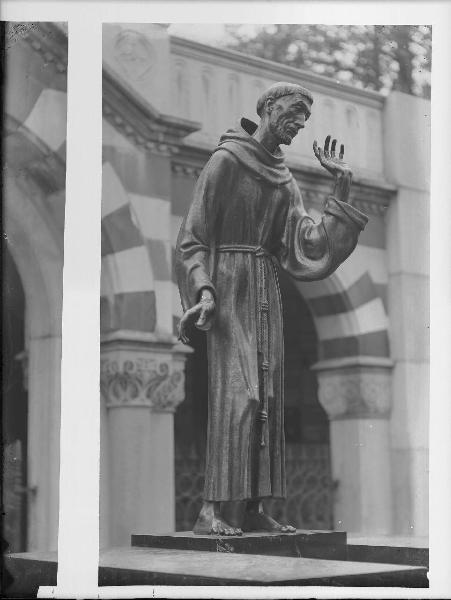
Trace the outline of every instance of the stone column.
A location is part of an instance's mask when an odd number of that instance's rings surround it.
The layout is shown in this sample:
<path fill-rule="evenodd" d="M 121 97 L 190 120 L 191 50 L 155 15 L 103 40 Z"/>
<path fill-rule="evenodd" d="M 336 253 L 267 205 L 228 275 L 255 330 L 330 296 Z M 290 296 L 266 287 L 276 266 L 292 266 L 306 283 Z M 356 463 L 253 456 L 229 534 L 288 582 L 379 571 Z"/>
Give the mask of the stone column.
<path fill-rule="evenodd" d="M 386 216 L 389 283 L 388 288 L 388 307 L 391 355 L 395 364 L 393 375 L 393 408 L 391 420 L 392 462 L 395 511 L 395 532 L 399 534 L 428 535 L 428 468 L 429 388 L 429 206 L 430 200 L 429 181 L 430 159 L 430 101 L 393 91 L 386 100 L 384 111 L 384 149 L 386 178 L 398 187 L 398 193 L 391 202 Z M 408 160 L 404 153 L 408 147 Z"/>
<path fill-rule="evenodd" d="M 367 357 L 350 358 L 322 361 L 313 367 L 318 372 L 319 400 L 329 416 L 330 424 L 332 475 L 335 483 L 334 524 L 336 529 L 354 533 L 387 534 L 392 530 L 392 503 L 390 469 L 390 443 L 389 420 L 391 405 L 391 362 L 386 359 Z"/>
<path fill-rule="evenodd" d="M 174 453 L 173 414 L 177 406 L 184 399 L 184 365 L 186 350 L 178 345 L 151 340 L 151 335 L 136 334 L 135 339 L 125 339 L 117 333 L 102 341 L 101 362 L 101 388 L 106 420 L 104 432 L 107 438 L 102 441 L 101 472 L 101 494 L 103 509 L 101 517 L 101 537 L 103 546 L 129 545 L 131 533 L 146 532 L 160 533 L 173 531 L 175 524 Z"/>
<path fill-rule="evenodd" d="M 58 537 L 60 437 L 60 407 L 61 385 L 60 369 L 61 355 L 61 337 L 57 335 L 36 336 L 32 334 L 28 341 L 28 364 L 27 368 L 28 390 L 28 483 L 28 550 L 56 550 Z"/>

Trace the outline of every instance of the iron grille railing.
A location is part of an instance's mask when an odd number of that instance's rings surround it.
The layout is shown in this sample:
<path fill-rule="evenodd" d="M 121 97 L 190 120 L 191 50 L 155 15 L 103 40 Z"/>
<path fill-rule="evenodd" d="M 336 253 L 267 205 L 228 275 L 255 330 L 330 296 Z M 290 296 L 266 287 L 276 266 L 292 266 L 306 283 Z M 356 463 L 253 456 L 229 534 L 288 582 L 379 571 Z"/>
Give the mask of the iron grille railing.
<path fill-rule="evenodd" d="M 271 515 L 277 520 L 290 523 L 301 529 L 333 529 L 333 491 L 330 462 L 330 450 L 328 444 L 287 444 L 286 455 L 287 500 L 266 500 L 266 506 Z M 194 452 L 184 453 L 176 451 L 175 469 L 176 483 L 176 531 L 191 530 L 201 507 L 204 481 L 204 460 Z"/>

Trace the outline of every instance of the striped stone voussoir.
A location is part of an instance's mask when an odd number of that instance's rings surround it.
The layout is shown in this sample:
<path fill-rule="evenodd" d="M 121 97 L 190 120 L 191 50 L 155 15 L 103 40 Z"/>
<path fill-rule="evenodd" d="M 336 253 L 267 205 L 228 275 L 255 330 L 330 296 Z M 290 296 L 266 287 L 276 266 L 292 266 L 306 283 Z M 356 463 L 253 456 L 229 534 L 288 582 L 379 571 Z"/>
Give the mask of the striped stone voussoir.
<path fill-rule="evenodd" d="M 350 356 L 367 356 L 388 357 L 390 353 L 388 331 L 388 319 L 386 307 L 387 277 L 385 249 L 366 246 L 359 244 L 353 254 L 325 281 L 298 285 L 308 304 L 315 322 L 319 340 L 319 355 L 321 360 Z"/>
<path fill-rule="evenodd" d="M 120 329 L 148 332 L 163 332 L 167 335 L 172 333 L 172 292 L 170 242 L 169 238 L 170 224 L 170 205 L 168 201 L 144 196 L 129 191 L 113 165 L 107 161 L 103 163 L 102 196 L 102 274 L 101 297 L 101 323 L 102 333 Z"/>
<path fill-rule="evenodd" d="M 21 172 L 28 172 L 49 194 L 63 190 L 65 186 L 66 136 L 67 130 L 67 36 L 51 23 L 36 23 L 31 27 L 22 29 L 18 37 L 10 40 L 8 52 L 8 84 L 5 89 L 5 153 L 8 157 L 9 166 Z"/>

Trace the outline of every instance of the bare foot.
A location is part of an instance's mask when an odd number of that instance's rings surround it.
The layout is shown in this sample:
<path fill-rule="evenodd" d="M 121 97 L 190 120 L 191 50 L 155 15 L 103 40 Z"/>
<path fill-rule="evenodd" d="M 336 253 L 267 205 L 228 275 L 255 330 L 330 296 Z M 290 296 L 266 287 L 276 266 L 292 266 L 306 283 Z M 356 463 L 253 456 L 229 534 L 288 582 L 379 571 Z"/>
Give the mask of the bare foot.
<path fill-rule="evenodd" d="M 254 531 L 263 531 L 283 533 L 296 533 L 296 528 L 290 525 L 283 525 L 279 523 L 271 517 L 263 512 L 248 510 L 245 514 L 243 527 L 243 531 L 247 532 Z"/>
<path fill-rule="evenodd" d="M 243 534 L 242 529 L 230 525 L 219 515 L 219 503 L 213 502 L 204 502 L 201 510 L 193 530 L 193 533 L 197 535 L 212 535 L 235 536 L 239 536 Z"/>

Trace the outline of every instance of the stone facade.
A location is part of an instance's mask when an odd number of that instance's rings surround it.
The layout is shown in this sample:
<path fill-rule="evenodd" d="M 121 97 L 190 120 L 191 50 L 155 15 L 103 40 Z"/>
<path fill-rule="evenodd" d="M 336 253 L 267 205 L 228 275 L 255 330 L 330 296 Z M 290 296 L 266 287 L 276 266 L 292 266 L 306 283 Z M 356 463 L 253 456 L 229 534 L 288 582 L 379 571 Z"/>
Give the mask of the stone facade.
<path fill-rule="evenodd" d="M 354 253 L 331 277 L 321 282 L 295 284 L 311 312 L 318 340 L 318 397 L 330 420 L 330 447 L 334 485 L 334 526 L 348 531 L 427 534 L 428 308 L 429 102 L 395 92 L 387 98 L 279 64 L 169 36 L 165 27 L 156 25 L 104 25 L 101 323 L 101 494 L 102 544 L 127 543 L 131 529 L 162 530 L 174 528 L 174 412 L 184 397 L 184 364 L 186 357 L 175 336 L 181 309 L 171 263 L 177 233 L 190 202 L 195 181 L 220 135 L 241 116 L 256 119 L 254 104 L 259 92 L 274 81 L 289 80 L 305 84 L 314 94 L 313 114 L 306 128 L 287 151 L 287 161 L 300 185 L 308 211 L 317 217 L 332 183 L 317 165 L 310 146 L 331 132 L 344 142 L 355 173 L 351 199 L 371 218 Z M 40 24 L 9 53 L 11 76 L 6 104 L 8 182 L 5 189 L 6 233 L 26 294 L 29 414 L 29 486 L 38 489 L 29 504 L 29 549 L 56 547 L 58 491 L 59 372 L 64 215 L 65 129 L 67 38 L 63 29 Z M 24 72 L 33 83 L 34 93 L 24 90 Z M 405 147 L 409 148 L 409 161 L 401 160 Z"/>
<path fill-rule="evenodd" d="M 353 202 L 371 217 L 353 255 L 326 281 L 295 285 L 307 303 L 317 329 L 319 399 L 330 418 L 333 477 L 337 479 L 344 499 L 347 490 L 360 486 L 365 488 L 344 514 L 339 493 L 335 500 L 335 525 L 351 531 L 425 533 L 425 518 L 417 519 L 413 530 L 411 524 L 397 520 L 395 506 L 405 505 L 405 489 L 397 485 L 396 467 L 390 468 L 394 455 L 400 461 L 416 460 L 424 478 L 427 472 L 412 441 L 401 442 L 402 424 L 396 425 L 407 390 L 402 391 L 400 369 L 392 350 L 403 342 L 396 317 L 402 305 L 392 299 L 391 266 L 395 249 L 391 246 L 392 231 L 395 226 L 397 244 L 405 245 L 409 226 L 392 220 L 393 209 L 400 201 L 399 177 L 396 174 L 399 156 L 392 162 L 390 156 L 399 151 L 400 138 L 392 142 L 397 128 L 392 106 L 423 112 L 423 132 L 408 143 L 427 150 L 417 158 L 416 178 L 423 176 L 421 187 L 427 195 L 424 166 L 428 162 L 427 146 L 421 146 L 421 139 L 428 136 L 428 111 L 423 101 L 393 93 L 388 101 L 376 93 L 358 90 L 327 79 L 263 60 L 173 37 L 165 39 L 165 29 L 147 25 L 135 29 L 143 47 L 149 47 L 149 70 L 156 74 L 164 64 L 165 80 L 160 87 L 145 86 L 136 74 L 128 74 L 120 66 L 111 41 L 132 37 L 133 26 L 104 26 L 106 75 L 116 81 L 118 88 L 134 89 L 133 100 L 142 112 L 147 107 L 147 125 L 136 128 L 143 132 L 155 128 L 148 123 L 179 120 L 185 128 L 178 140 L 167 134 L 159 136 L 164 148 L 153 146 L 145 151 L 132 132 L 114 124 L 107 126 L 104 144 L 109 147 L 104 154 L 105 206 L 115 197 L 130 205 L 130 218 L 140 236 L 125 247 L 125 236 L 122 237 L 121 262 L 137 257 L 140 237 L 148 252 L 139 251 L 149 273 L 147 289 L 142 289 L 142 316 L 152 314 L 136 323 L 138 313 L 129 307 L 124 314 L 133 314 L 135 327 L 154 332 L 168 332 L 168 307 L 172 307 L 173 335 L 182 312 L 173 276 L 170 278 L 172 254 L 181 221 L 188 208 L 194 184 L 220 134 L 242 115 L 255 120 L 255 99 L 260 91 L 278 79 L 296 81 L 309 87 L 316 98 L 310 123 L 287 150 L 287 160 L 304 193 L 304 199 L 311 216 L 318 216 L 331 184 L 318 167 L 311 151 L 313 139 L 320 139 L 331 131 L 345 142 L 354 171 Z M 427 325 L 424 294 L 419 296 L 415 313 L 420 318 L 411 332 L 423 330 Z M 350 451 L 366 477 L 356 477 L 356 471 L 337 467 L 340 458 L 348 460 Z M 427 246 L 427 226 L 415 234 Z M 105 260 L 105 282 L 108 268 L 117 258 L 113 253 Z M 139 161 L 143 168 L 132 170 L 123 164 Z M 427 393 L 423 392 L 420 403 L 427 410 Z M 102 288 L 114 299 L 114 286 Z M 121 193 L 111 195 L 115 179 Z M 412 204 L 403 205 L 403 214 L 409 214 Z M 419 257 L 418 268 L 423 270 L 424 258 Z M 124 117 L 131 107 L 121 106 Z M 134 51 L 138 62 L 142 59 L 137 48 Z M 418 201 L 428 204 L 425 194 Z M 156 248 L 165 243 L 165 253 Z M 403 266 L 399 278 L 405 280 Z M 372 447 L 371 453 L 359 448 Z M 404 444 L 402 453 L 395 448 Z M 143 277 L 135 286 L 143 286 Z"/>

